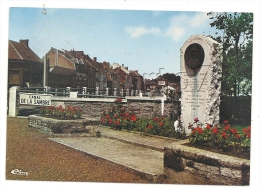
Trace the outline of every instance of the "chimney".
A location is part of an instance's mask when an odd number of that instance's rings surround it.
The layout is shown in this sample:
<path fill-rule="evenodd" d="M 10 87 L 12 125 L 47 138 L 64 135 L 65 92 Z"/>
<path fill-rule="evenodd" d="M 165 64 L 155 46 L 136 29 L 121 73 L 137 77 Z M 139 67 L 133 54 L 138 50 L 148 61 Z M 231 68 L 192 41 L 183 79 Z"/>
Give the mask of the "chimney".
<path fill-rule="evenodd" d="M 93 57 L 93 61 L 96 62 L 97 62 L 97 57 Z"/>
<path fill-rule="evenodd" d="M 123 69 L 124 68 L 124 64 L 122 64 Z"/>
<path fill-rule="evenodd" d="M 29 43 L 29 39 L 25 39 L 27 40 L 20 40 L 20 43 L 24 44 L 26 47 L 27 49 L 29 46 L 28 47 Z"/>

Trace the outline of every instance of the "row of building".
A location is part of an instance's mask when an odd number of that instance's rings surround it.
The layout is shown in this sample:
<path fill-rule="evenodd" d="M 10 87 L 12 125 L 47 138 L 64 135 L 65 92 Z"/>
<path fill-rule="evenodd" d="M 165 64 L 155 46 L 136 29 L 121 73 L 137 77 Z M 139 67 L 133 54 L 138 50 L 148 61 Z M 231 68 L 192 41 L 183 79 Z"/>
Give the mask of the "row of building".
<path fill-rule="evenodd" d="M 90 88 L 94 88 L 98 87 L 100 92 L 105 92 L 106 88 L 117 88 L 117 91 L 126 90 L 135 90 L 144 91 L 158 88 L 158 79 L 152 80 L 144 80 L 143 76 L 138 73 L 138 70 L 128 70 L 128 67 L 114 63 L 112 65 L 108 62 L 104 61 L 102 62 L 98 62 L 96 57 L 91 58 L 82 51 L 76 51 L 73 49 L 69 51 L 65 50 L 60 50 L 53 48 L 50 49 L 42 59 L 38 57 L 29 46 L 29 39 L 25 40 L 20 40 L 18 43 L 9 39 L 8 63 L 8 89 L 13 86 L 26 87 L 38 87 L 49 86 L 53 88 L 66 88 L 64 87 L 79 88 L 85 87 Z M 161 78 L 159 80 L 169 82 L 167 79 Z"/>

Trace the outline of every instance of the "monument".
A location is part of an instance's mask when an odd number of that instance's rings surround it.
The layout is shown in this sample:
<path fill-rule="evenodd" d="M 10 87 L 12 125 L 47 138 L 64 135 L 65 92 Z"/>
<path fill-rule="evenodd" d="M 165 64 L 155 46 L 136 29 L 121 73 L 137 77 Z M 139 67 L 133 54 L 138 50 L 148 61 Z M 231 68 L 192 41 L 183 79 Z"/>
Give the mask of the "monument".
<path fill-rule="evenodd" d="M 216 41 L 209 37 L 201 35 L 194 35 L 189 38 L 184 44 L 180 50 L 181 86 L 181 119 L 182 125 L 188 135 L 192 130 L 188 129 L 189 123 L 194 123 L 194 118 L 198 118 L 202 125 L 206 125 L 208 123 L 214 126 L 219 124 L 219 118 L 220 96 L 221 92 L 222 52 L 222 46 Z"/>

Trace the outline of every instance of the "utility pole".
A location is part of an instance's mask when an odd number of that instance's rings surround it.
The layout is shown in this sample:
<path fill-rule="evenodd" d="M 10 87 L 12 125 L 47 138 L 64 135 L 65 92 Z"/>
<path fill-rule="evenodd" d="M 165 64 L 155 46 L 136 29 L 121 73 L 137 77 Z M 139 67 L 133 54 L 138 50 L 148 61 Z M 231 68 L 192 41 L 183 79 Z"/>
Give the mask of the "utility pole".
<path fill-rule="evenodd" d="M 43 80 L 43 87 L 46 87 L 47 77 L 47 72 L 46 74 L 47 68 L 47 54 L 45 54 L 44 59 L 44 67 Z"/>

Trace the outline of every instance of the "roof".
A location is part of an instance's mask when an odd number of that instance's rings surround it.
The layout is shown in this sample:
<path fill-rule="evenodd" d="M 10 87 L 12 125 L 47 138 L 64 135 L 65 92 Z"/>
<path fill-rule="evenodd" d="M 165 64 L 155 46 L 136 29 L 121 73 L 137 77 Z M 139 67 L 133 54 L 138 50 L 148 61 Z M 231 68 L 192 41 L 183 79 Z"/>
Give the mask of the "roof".
<path fill-rule="evenodd" d="M 95 67 L 96 70 L 101 72 L 105 72 L 106 74 L 107 70 L 105 69 L 104 69 L 102 65 L 98 62 L 96 62 L 93 60 L 87 55 L 85 55 L 85 60 L 86 60 L 94 67 Z"/>
<path fill-rule="evenodd" d="M 28 39 L 26 40 L 21 40 L 18 42 L 14 42 L 16 41 L 9 40 L 9 44 L 8 59 L 17 60 L 27 61 L 37 63 L 42 63 L 41 59 L 35 54 L 29 46 L 29 41 Z"/>
<path fill-rule="evenodd" d="M 67 69 L 73 70 L 73 71 L 75 70 L 75 66 L 74 62 L 65 56 L 64 52 L 58 50 L 54 48 L 51 48 L 51 49 L 47 54 L 49 61 L 49 66 L 52 67 L 61 67 Z"/>
<path fill-rule="evenodd" d="M 142 77 L 138 72 L 137 70 L 130 70 L 130 73 L 135 77 Z"/>
<path fill-rule="evenodd" d="M 113 63 L 112 67 L 114 68 L 112 69 L 116 69 L 117 67 L 121 68 L 121 70 L 125 72 L 127 74 L 129 74 L 131 72 L 123 66 L 122 66 L 117 63 Z"/>

